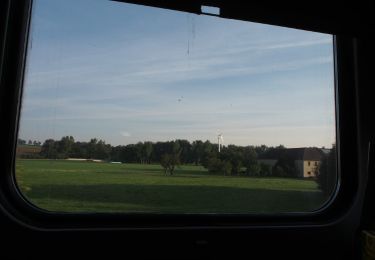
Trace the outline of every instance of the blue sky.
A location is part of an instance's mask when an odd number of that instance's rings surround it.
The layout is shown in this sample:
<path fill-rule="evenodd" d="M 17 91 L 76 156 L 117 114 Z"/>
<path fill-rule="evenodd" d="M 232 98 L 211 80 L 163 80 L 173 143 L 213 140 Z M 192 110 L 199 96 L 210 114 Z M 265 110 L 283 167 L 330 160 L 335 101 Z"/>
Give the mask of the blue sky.
<path fill-rule="evenodd" d="M 250 145 L 284 145 L 288 147 L 317 146 L 330 147 L 335 140 L 334 85 L 333 67 L 332 36 L 323 34 L 201 15 L 197 15 L 101 0 L 60 1 L 54 0 L 37 0 L 34 8 L 21 120 L 20 138 L 44 141 L 48 138 L 59 139 L 65 135 L 73 135 L 77 140 L 87 141 L 94 136 L 114 145 L 134 143 L 141 141 L 161 141 L 179 139 L 216 141 L 217 135 L 222 132 L 225 144 Z"/>

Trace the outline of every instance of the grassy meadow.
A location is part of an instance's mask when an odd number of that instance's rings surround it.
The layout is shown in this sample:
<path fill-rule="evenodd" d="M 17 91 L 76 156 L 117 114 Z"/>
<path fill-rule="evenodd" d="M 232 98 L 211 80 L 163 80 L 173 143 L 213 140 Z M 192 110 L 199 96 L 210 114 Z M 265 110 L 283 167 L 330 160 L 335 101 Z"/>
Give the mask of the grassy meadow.
<path fill-rule="evenodd" d="M 57 160 L 25 160 L 19 159 L 16 163 L 16 179 L 22 192 L 30 202 L 41 208 L 51 211 L 74 212 L 139 212 L 162 213 L 269 213 L 312 211 L 317 209 L 324 203 L 325 199 L 313 180 L 278 178 L 265 178 L 210 175 L 202 166 L 185 165 L 177 168 L 173 176 L 165 176 L 161 165 L 118 164 Z"/>

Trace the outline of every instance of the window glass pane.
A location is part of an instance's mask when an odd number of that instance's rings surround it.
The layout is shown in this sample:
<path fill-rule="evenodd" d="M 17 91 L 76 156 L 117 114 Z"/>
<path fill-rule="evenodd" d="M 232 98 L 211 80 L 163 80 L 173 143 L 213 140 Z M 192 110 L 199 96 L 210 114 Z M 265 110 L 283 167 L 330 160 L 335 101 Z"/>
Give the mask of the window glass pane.
<path fill-rule="evenodd" d="M 30 202 L 41 208 L 52 211 L 71 212 L 226 213 L 262 213 L 309 212 L 319 209 L 328 201 L 336 183 L 336 174 L 333 39 L 331 35 L 168 10 L 109 1 L 75 0 L 36 0 L 34 6 L 25 80 L 16 163 L 16 178 L 21 191 Z"/>

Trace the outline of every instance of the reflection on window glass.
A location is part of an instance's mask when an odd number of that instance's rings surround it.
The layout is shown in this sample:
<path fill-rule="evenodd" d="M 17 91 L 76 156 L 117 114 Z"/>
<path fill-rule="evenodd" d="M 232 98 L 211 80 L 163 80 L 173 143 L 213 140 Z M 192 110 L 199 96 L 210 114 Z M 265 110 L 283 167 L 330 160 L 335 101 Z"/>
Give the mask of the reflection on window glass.
<path fill-rule="evenodd" d="M 76 1 L 36 0 L 33 13 L 16 161 L 16 178 L 21 191 L 29 201 L 42 209 L 65 212 L 234 213 L 259 213 L 310 212 L 321 208 L 335 188 L 336 170 L 334 85 L 332 39 L 330 35 L 202 15 L 197 15 L 119 2 L 83 0 Z"/>

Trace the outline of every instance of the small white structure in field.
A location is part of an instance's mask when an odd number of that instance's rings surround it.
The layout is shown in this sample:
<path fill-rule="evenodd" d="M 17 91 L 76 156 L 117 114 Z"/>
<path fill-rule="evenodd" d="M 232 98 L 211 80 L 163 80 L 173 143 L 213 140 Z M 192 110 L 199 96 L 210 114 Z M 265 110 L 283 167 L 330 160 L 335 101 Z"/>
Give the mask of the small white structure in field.
<path fill-rule="evenodd" d="M 65 160 L 74 161 L 87 161 L 87 159 L 81 158 L 68 158 Z"/>

